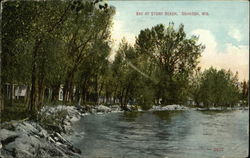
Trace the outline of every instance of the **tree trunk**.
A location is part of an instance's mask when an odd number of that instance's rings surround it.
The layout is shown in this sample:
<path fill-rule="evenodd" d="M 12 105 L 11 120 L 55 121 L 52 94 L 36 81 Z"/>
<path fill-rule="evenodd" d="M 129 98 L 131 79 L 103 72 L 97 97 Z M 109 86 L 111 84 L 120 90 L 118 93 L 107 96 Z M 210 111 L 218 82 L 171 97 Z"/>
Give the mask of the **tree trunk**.
<path fill-rule="evenodd" d="M 105 100 L 106 98 L 105 102 L 106 104 L 110 104 L 110 94 L 107 89 L 109 88 L 106 86 L 105 87 Z"/>
<path fill-rule="evenodd" d="M 116 99 L 118 86 L 116 86 L 114 91 L 113 100 L 113 104 L 115 104 L 115 101 Z"/>
<path fill-rule="evenodd" d="M 98 100 L 99 96 L 98 91 L 98 75 L 96 75 L 95 78 L 95 102 L 97 106 L 98 104 Z"/>
<path fill-rule="evenodd" d="M 124 93 L 125 89 L 123 87 L 120 98 L 120 102 L 122 109 L 124 106 Z"/>
<path fill-rule="evenodd" d="M 35 112 L 37 104 L 37 60 L 38 50 L 41 43 L 41 40 L 36 40 L 35 47 L 33 52 L 32 71 L 31 81 L 32 83 L 31 88 L 30 99 L 30 103 L 28 109 L 28 111 L 32 113 Z"/>
<path fill-rule="evenodd" d="M 0 112 L 2 113 L 4 110 L 4 100 L 1 92 L 0 97 Z M 0 117 L 0 122 L 2 122 L 1 119 Z"/>
<path fill-rule="evenodd" d="M 80 91 L 80 87 L 76 87 L 75 95 L 74 100 L 75 101 L 79 104 L 80 104 L 80 98 L 81 100 Z"/>
<path fill-rule="evenodd" d="M 82 86 L 81 95 L 81 104 L 86 105 L 86 103 L 87 99 L 86 101 L 87 97 L 86 95 L 87 93 L 86 86 L 84 85 Z"/>
<path fill-rule="evenodd" d="M 63 87 L 63 101 L 67 102 L 68 88 L 69 82 L 67 78 Z"/>
<path fill-rule="evenodd" d="M 98 97 L 101 96 L 101 93 L 103 89 L 104 83 L 105 82 L 101 82 L 100 87 L 98 93 Z M 102 103 L 104 103 L 104 99 L 103 98 Z M 98 99 L 99 101 L 99 98 Z"/>
<path fill-rule="evenodd" d="M 128 100 L 128 95 L 129 91 L 130 90 L 126 89 L 124 101 L 124 107 L 127 108 Z"/>
<path fill-rule="evenodd" d="M 39 62 L 38 71 L 38 80 L 37 78 L 38 82 L 37 80 L 38 84 L 38 109 L 39 111 L 42 107 L 44 103 L 44 99 L 45 85 L 44 81 L 45 79 L 45 71 L 46 57 L 47 59 L 45 52 L 39 53 L 40 55 L 40 57 L 42 57 L 40 61 L 39 59 L 40 64 Z"/>
<path fill-rule="evenodd" d="M 4 110 L 4 97 L 2 91 L 3 91 L 2 88 L 2 84 L 0 79 L 0 112 L 1 114 Z M 2 122 L 1 117 L 0 118 L 0 122 Z M 0 78 L 1 78 L 1 77 L 0 76 Z"/>
<path fill-rule="evenodd" d="M 28 85 L 27 88 L 25 98 L 25 104 L 28 105 L 29 103 L 30 96 L 29 98 L 30 94 L 30 85 Z"/>
<path fill-rule="evenodd" d="M 38 83 L 38 109 L 39 111 L 42 107 L 44 103 L 44 92 L 45 88 L 44 83 L 44 77 L 42 77 L 40 76 Z"/>
<path fill-rule="evenodd" d="M 52 88 L 52 95 L 51 100 L 52 102 L 57 101 L 58 101 L 59 97 L 60 85 L 59 83 L 58 85 L 54 85 Z"/>
<path fill-rule="evenodd" d="M 14 90 L 14 86 L 11 82 L 10 84 L 11 85 L 10 96 L 10 100 L 8 104 L 10 106 L 12 106 L 13 100 L 13 90 L 14 92 L 13 88 Z"/>
<path fill-rule="evenodd" d="M 70 101 L 70 100 L 72 96 L 72 89 L 73 83 L 74 73 L 75 69 L 71 69 L 73 70 L 69 72 L 68 73 L 67 77 L 68 76 L 64 85 L 63 92 L 63 100 L 66 102 Z"/>
<path fill-rule="evenodd" d="M 36 67 L 34 63 L 32 70 L 32 83 L 31 88 L 30 99 L 29 110 L 28 108 L 29 112 L 34 112 L 35 109 L 34 109 L 37 103 L 37 95 L 36 82 L 37 78 L 36 80 L 36 75 L 35 71 L 36 73 Z"/>
<path fill-rule="evenodd" d="M 73 100 L 73 91 L 72 80 L 70 83 L 68 94 L 68 101 L 70 104 Z"/>
<path fill-rule="evenodd" d="M 3 93 L 3 89 L 2 85 L 3 87 L 2 78 L 2 40 L 0 40 L 0 66 L 1 64 L 0 69 L 0 75 L 1 73 L 0 78 L 0 113 L 1 111 L 1 114 L 4 109 L 4 99 L 3 95 L 2 91 Z M 0 7 L 1 8 L 0 10 L 2 16 L 2 11 L 3 11 L 2 7 L 3 3 L 0 3 Z M 2 122 L 1 117 L 0 118 L 0 122 Z M 2 33 L 1 34 L 2 36 Z"/>

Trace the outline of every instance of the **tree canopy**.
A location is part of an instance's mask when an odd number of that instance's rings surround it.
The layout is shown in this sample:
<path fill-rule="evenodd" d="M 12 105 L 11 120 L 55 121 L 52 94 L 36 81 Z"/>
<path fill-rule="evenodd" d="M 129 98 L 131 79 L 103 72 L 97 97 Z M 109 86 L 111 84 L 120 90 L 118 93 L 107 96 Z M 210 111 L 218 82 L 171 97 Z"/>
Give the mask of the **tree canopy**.
<path fill-rule="evenodd" d="M 238 78 L 230 71 L 211 68 L 202 72 L 197 66 L 205 46 L 198 42 L 198 36 L 186 36 L 183 23 L 176 27 L 172 22 L 167 26 L 160 24 L 140 31 L 135 44 L 131 46 L 125 39 L 120 43 L 113 62 L 108 59 L 112 50 L 111 30 L 113 17 L 115 13 L 115 8 L 106 4 L 101 4 L 84 1 L 74 0 L 70 1 L 8 1 L 3 3 L 2 38 L 2 81 L 1 86 L 5 103 L 11 105 L 14 94 L 7 94 L 14 92 L 5 85 L 27 85 L 27 91 L 24 102 L 28 111 L 34 113 L 47 103 L 57 104 L 60 89 L 63 88 L 63 103 L 68 104 L 79 104 L 83 105 L 94 104 L 120 104 L 122 108 L 127 109 L 127 104 L 135 104 L 147 109 L 156 104 L 184 104 L 191 99 L 198 105 L 226 106 L 233 105 L 246 98 L 248 86 L 246 82 L 241 85 L 244 87 L 241 93 L 238 84 Z"/>

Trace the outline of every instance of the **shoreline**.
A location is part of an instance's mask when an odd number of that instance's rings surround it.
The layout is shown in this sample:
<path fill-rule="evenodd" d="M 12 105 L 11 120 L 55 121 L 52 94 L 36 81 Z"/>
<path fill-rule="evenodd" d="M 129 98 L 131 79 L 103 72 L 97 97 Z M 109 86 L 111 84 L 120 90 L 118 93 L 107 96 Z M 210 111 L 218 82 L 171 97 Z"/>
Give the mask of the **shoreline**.
<path fill-rule="evenodd" d="M 12 121 L 1 124 L 0 137 L 0 157 L 6 157 L 10 158 L 15 157 L 76 157 L 82 157 L 80 149 L 76 148 L 68 139 L 70 134 L 75 131 L 72 128 L 73 123 L 79 120 L 83 117 L 87 115 L 94 114 L 115 113 L 120 112 L 125 112 L 117 105 L 109 107 L 102 105 L 93 108 L 87 109 L 82 106 L 73 106 L 59 105 L 57 106 L 46 106 L 38 113 L 42 116 L 38 122 L 28 120 L 18 121 Z M 132 106 L 128 106 L 131 112 L 162 111 L 184 111 L 189 110 L 206 111 L 204 110 L 213 111 L 238 110 L 249 110 L 249 107 L 220 108 L 195 108 L 187 107 L 179 105 L 168 105 L 166 106 L 154 106 L 148 110 L 143 110 L 139 109 L 135 110 L 132 110 Z"/>

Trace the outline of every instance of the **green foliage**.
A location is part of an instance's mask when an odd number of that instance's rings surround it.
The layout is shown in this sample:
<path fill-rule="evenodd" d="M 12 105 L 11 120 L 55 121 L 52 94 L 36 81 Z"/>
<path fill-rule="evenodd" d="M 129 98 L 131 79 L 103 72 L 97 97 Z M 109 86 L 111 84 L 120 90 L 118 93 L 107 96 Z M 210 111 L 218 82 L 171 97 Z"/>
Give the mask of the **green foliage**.
<path fill-rule="evenodd" d="M 206 106 L 230 106 L 235 105 L 240 102 L 239 101 L 239 94 L 238 81 L 237 74 L 235 75 L 230 71 L 225 71 L 224 69 L 218 70 L 212 67 L 209 69 L 204 71 L 201 78 L 200 83 L 200 85 L 196 93 L 198 97 L 196 100 L 198 101 L 196 102 L 202 103 Z"/>
<path fill-rule="evenodd" d="M 153 104 L 154 97 L 154 93 L 152 92 L 155 92 L 151 90 L 153 89 L 147 86 L 142 87 L 144 88 L 139 88 L 137 91 L 136 100 L 137 98 L 138 105 L 140 105 L 140 106 L 143 110 L 147 110 L 151 108 Z"/>
<path fill-rule="evenodd" d="M 187 94 L 186 90 L 188 86 L 188 78 L 198 64 L 198 60 L 204 48 L 201 44 L 197 44 L 198 38 L 193 36 L 188 40 L 184 31 L 184 25 L 180 25 L 177 30 L 174 29 L 174 25 L 170 24 L 166 29 L 164 25 L 160 24 L 155 26 L 150 29 L 146 29 L 141 31 L 136 41 L 136 46 L 138 53 L 144 56 L 145 63 L 147 63 L 150 74 L 155 73 L 156 78 L 158 82 L 156 85 L 157 88 L 156 93 L 156 98 L 162 98 L 164 104 L 173 103 L 180 103 L 185 100 L 186 100 Z M 154 65 L 150 63 L 156 64 Z"/>
<path fill-rule="evenodd" d="M 0 113 L 1 111 L 0 117 L 1 115 L 0 120 L 1 124 L 3 122 L 7 122 L 13 120 L 20 120 L 24 119 L 28 117 L 28 114 L 26 109 L 27 109 L 26 105 L 21 102 L 17 101 L 16 101 L 12 103 L 14 105 L 12 106 L 5 106 L 4 110 L 1 110 Z"/>
<path fill-rule="evenodd" d="M 38 116 L 39 120 L 44 126 L 49 125 L 60 125 L 62 124 L 64 119 L 66 119 L 66 117 L 68 114 L 67 110 L 62 110 L 58 111 L 52 115 L 50 114 L 51 115 L 46 114 L 46 110 L 44 113 L 40 113 Z"/>
<path fill-rule="evenodd" d="M 204 46 L 198 43 L 198 38 L 194 36 L 187 38 L 182 23 L 177 29 L 172 22 L 167 27 L 161 24 L 142 30 L 136 39 L 136 45 L 130 45 L 123 39 L 112 63 L 108 59 L 111 53 L 111 36 L 112 20 L 115 13 L 115 9 L 106 5 L 100 9 L 88 1 L 72 1 L 7 1 L 3 3 L 2 42 L 2 92 L 6 83 L 23 85 L 27 85 L 32 88 L 25 98 L 25 103 L 29 102 L 28 111 L 34 112 L 40 109 L 45 103 L 51 103 L 59 104 L 58 99 L 59 89 L 63 84 L 63 102 L 68 105 L 79 104 L 115 104 L 115 99 L 119 101 L 122 108 L 127 109 L 126 104 L 134 104 L 148 110 L 153 104 L 184 104 L 190 97 L 198 104 L 231 105 L 239 102 L 239 89 L 236 85 L 239 79 L 230 72 L 211 68 L 203 73 L 196 68 Z M 248 94 L 247 84 L 243 83 L 241 99 L 245 102 Z M 12 104 L 12 97 L 5 96 L 8 104 Z M 102 102 L 99 98 L 105 98 Z"/>
<path fill-rule="evenodd" d="M 249 99 L 248 97 L 249 93 L 249 81 L 247 82 L 244 80 L 241 84 L 241 90 L 240 94 L 241 104 L 245 106 L 248 105 L 248 100 L 249 102 L 248 98 Z"/>
<path fill-rule="evenodd" d="M 31 1 L 8 1 L 3 3 L 3 51 L 2 55 L 3 67 L 3 83 L 31 85 L 31 95 L 25 97 L 30 97 L 29 110 L 33 111 L 40 108 L 43 104 L 45 88 L 52 90 L 52 100 L 56 99 L 60 85 L 64 84 L 65 90 L 65 94 L 69 93 L 73 93 L 73 85 L 77 85 L 78 87 L 82 87 L 85 80 L 91 81 L 94 76 L 99 76 L 106 69 L 108 64 L 107 57 L 111 49 L 109 45 L 110 41 L 110 35 L 111 19 L 115 12 L 114 8 L 105 6 L 105 9 L 99 9 L 94 6 L 93 3 L 81 1 L 45 1 L 41 2 Z M 72 100 L 73 95 L 71 95 L 65 101 Z M 84 88 L 88 91 L 92 85 Z M 86 81 L 85 85 L 89 85 Z M 91 72 L 86 71 L 91 70 Z"/>

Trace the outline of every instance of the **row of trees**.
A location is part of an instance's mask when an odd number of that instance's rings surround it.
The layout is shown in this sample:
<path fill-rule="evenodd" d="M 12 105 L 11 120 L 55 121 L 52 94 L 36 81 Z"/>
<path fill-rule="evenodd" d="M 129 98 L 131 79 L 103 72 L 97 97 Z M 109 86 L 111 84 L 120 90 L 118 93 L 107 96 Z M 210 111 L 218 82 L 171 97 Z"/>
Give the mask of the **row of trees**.
<path fill-rule="evenodd" d="M 188 39 L 184 31 L 184 25 L 180 25 L 178 29 L 174 29 L 174 24 L 171 23 L 167 28 L 161 24 L 151 28 L 152 29 L 146 29 L 141 31 L 136 40 L 136 44 L 132 47 L 123 41 L 121 44 L 114 62 L 115 67 L 119 74 L 121 92 L 122 104 L 126 105 L 128 100 L 135 99 L 140 105 L 144 105 L 147 107 L 153 104 L 164 104 L 183 103 L 186 101 L 188 94 L 188 79 L 198 64 L 198 60 L 204 48 L 201 44 L 197 44 L 198 38 L 194 36 Z"/>
<path fill-rule="evenodd" d="M 108 61 L 111 50 L 111 35 L 112 19 L 116 9 L 105 4 L 79 1 L 64 1 L 8 1 L 3 3 L 2 54 L 2 91 L 5 95 L 5 83 L 12 84 L 27 85 L 28 89 L 26 102 L 31 113 L 43 107 L 45 101 L 54 101 L 58 100 L 59 89 L 63 84 L 63 99 L 65 103 L 73 103 L 87 104 L 91 102 L 97 104 L 100 97 L 105 98 L 105 103 L 114 103 L 115 98 L 125 110 L 128 103 L 133 103 L 148 108 L 154 104 L 185 104 L 187 100 L 193 99 L 197 104 L 214 105 L 232 105 L 239 102 L 239 94 L 238 79 L 230 71 L 211 69 L 201 72 L 197 67 L 200 56 L 205 47 L 198 43 L 198 38 L 194 36 L 189 38 L 184 31 L 184 24 L 175 29 L 172 22 L 167 27 L 161 24 L 155 26 L 150 29 L 141 30 L 134 45 L 129 45 L 124 39 L 121 43 L 113 61 Z M 9 99 L 4 95 L 5 100 Z"/>
<path fill-rule="evenodd" d="M 98 74 L 107 67 L 108 57 L 110 50 L 110 30 L 115 9 L 106 5 L 91 3 L 93 2 L 73 1 L 8 1 L 3 4 L 2 27 L 2 80 L 3 88 L 5 83 L 14 84 L 28 85 L 28 110 L 33 112 L 40 108 L 44 104 L 45 92 L 49 90 L 52 96 L 51 100 L 57 100 L 60 86 L 62 83 L 64 86 L 64 100 L 67 102 L 72 101 L 74 86 L 78 87 L 76 91 L 86 96 L 87 88 L 96 86 L 99 79 Z M 79 93 L 76 97 L 80 98 Z"/>
<path fill-rule="evenodd" d="M 172 49 L 174 50 L 163 48 L 164 52 L 159 53 L 158 49 L 146 54 L 151 49 L 147 46 L 153 42 L 145 44 L 147 45 L 140 46 L 140 38 L 145 30 L 143 30 L 139 35 L 134 46 L 130 46 L 125 42 L 122 43 L 115 59 L 114 63 L 119 75 L 120 87 L 124 89 L 125 95 L 122 95 L 125 102 L 120 102 L 126 105 L 128 100 L 135 99 L 139 105 L 143 105 L 145 109 L 155 104 L 192 104 L 198 106 L 204 106 L 208 107 L 219 106 L 223 106 L 248 105 L 249 81 L 239 82 L 238 73 L 234 74 L 232 71 L 223 69 L 218 70 L 218 69 L 211 67 L 203 71 L 197 66 L 199 57 L 201 52 L 204 48 L 201 44 L 196 44 L 198 39 L 195 37 L 191 37 L 191 39 L 184 39 L 183 41 L 189 40 L 193 42 L 187 48 L 179 46 L 178 45 Z M 172 38 L 167 40 L 167 45 L 170 46 L 175 42 L 173 35 Z M 167 30 L 174 27 L 171 23 L 166 29 L 162 24 L 152 28 L 151 30 L 159 26 Z M 180 25 L 179 29 L 173 31 L 180 33 L 184 25 Z M 140 51 L 143 47 L 147 47 L 141 53 Z M 143 39 L 148 39 L 144 35 Z M 167 31 L 165 35 L 169 35 Z M 180 62 L 172 62 L 176 60 Z"/>
<path fill-rule="evenodd" d="M 238 76 L 237 72 L 235 75 L 229 70 L 227 71 L 223 69 L 219 70 L 216 69 L 212 67 L 203 72 L 197 71 L 196 72 L 193 79 L 192 96 L 192 97 L 197 105 L 201 105 L 202 104 L 206 106 L 227 106 L 236 105 L 240 103 L 244 104 L 248 104 L 247 100 L 248 92 L 248 84 L 250 84 L 245 82 L 244 80 L 241 84 L 238 80 Z"/>

